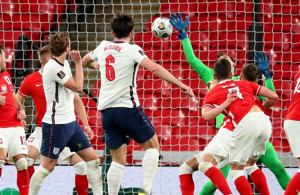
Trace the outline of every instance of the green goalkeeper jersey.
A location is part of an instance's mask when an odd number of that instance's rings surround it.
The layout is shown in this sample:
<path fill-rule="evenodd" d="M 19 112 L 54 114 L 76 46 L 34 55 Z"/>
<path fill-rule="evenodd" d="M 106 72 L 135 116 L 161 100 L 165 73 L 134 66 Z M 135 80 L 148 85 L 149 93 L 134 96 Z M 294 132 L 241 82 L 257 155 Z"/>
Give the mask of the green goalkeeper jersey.
<path fill-rule="evenodd" d="M 189 38 L 186 38 L 182 40 L 182 42 L 183 46 L 185 55 L 188 62 L 194 69 L 199 75 L 206 85 L 209 81 L 211 81 L 215 79 L 213 77 L 214 71 L 213 69 L 208 67 L 199 59 L 194 55 L 193 49 Z M 225 116 L 222 114 L 221 114 L 216 117 L 216 123 L 215 128 L 218 129 L 223 122 L 223 120 Z M 265 79 L 265 86 L 273 91 L 275 91 L 275 88 L 273 84 L 272 79 Z M 236 80 L 240 77 L 238 76 L 234 76 L 233 75 L 232 80 Z"/>

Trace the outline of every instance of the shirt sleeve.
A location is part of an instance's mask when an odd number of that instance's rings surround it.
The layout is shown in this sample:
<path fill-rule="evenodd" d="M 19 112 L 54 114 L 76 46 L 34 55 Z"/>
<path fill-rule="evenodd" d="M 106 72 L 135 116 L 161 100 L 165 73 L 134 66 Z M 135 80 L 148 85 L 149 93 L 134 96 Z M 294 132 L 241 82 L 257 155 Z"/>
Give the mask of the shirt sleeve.
<path fill-rule="evenodd" d="M 64 67 L 59 65 L 57 65 L 53 66 L 50 70 L 49 75 L 52 80 L 59 83 L 59 84 L 64 85 L 71 77 L 68 72 Z"/>
<path fill-rule="evenodd" d="M 261 88 L 261 86 L 252 82 L 247 81 L 250 85 L 252 89 L 253 93 L 253 95 L 257 96 L 258 95 Z"/>
<path fill-rule="evenodd" d="M 90 56 L 93 61 L 97 61 L 98 59 L 97 53 L 98 55 L 101 49 L 101 44 L 97 46 L 96 49 L 91 52 L 90 51 Z"/>
<path fill-rule="evenodd" d="M 27 76 L 22 82 L 20 87 L 18 91 L 18 94 L 26 98 L 30 93 L 29 86 L 30 86 L 28 80 L 29 76 Z"/>
<path fill-rule="evenodd" d="M 209 107 L 214 108 L 214 106 L 211 100 L 210 92 L 209 94 L 208 92 L 204 98 L 203 105 L 201 108 L 202 109 L 205 107 Z"/>
<path fill-rule="evenodd" d="M 204 82 L 206 84 L 210 81 L 214 80 L 213 76 L 214 72 L 214 70 L 208 67 L 199 59 L 195 56 L 191 43 L 189 38 L 186 38 L 182 40 L 183 47 L 186 58 L 188 62 L 195 70 L 197 72 Z"/>
<path fill-rule="evenodd" d="M 140 64 L 144 58 L 148 57 L 147 56 L 144 52 L 140 46 L 136 45 L 134 45 L 134 48 L 132 56 L 135 63 L 136 62 L 138 64 Z"/>

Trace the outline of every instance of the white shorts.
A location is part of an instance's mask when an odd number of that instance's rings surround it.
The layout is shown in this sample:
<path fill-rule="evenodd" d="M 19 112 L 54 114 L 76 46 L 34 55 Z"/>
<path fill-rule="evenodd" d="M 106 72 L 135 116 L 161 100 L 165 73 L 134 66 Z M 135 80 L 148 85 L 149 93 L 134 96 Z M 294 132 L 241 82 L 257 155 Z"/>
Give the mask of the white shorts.
<path fill-rule="evenodd" d="M 27 145 L 30 146 L 31 146 L 35 147 L 38 151 L 40 154 L 42 139 L 42 127 L 36 127 L 35 130 L 30 136 L 27 141 Z"/>
<path fill-rule="evenodd" d="M 34 132 L 32 133 L 28 139 L 27 144 L 29 146 L 34 146 L 39 152 L 40 153 L 42 141 L 42 128 L 40 127 L 36 127 Z M 70 161 L 70 157 L 75 154 L 76 154 L 75 152 L 71 152 L 69 148 L 70 147 L 65 147 L 63 151 L 61 152 L 59 156 L 60 160 L 64 161 L 66 160 Z"/>
<path fill-rule="evenodd" d="M 289 144 L 292 151 L 293 156 L 299 158 L 300 158 L 300 142 L 299 144 L 300 138 L 300 121 L 289 120 L 285 120 L 284 123 L 284 128 Z"/>
<path fill-rule="evenodd" d="M 227 158 L 228 158 L 229 154 L 230 140 L 231 142 L 232 134 L 233 132 L 225 128 L 220 128 L 218 132 L 209 143 L 205 148 L 202 153 L 204 154 L 208 154 L 212 155 L 215 159 L 217 163 Z"/>
<path fill-rule="evenodd" d="M 0 148 L 2 148 L 6 150 L 8 154 L 9 159 L 10 159 L 19 154 L 23 154 L 27 155 L 27 148 L 25 131 L 23 127 L 13 127 L 9 128 L 0 128 Z"/>
<path fill-rule="evenodd" d="M 258 159 L 260 155 L 265 154 L 266 145 L 268 142 L 272 132 L 272 128 L 271 123 L 269 117 L 262 112 L 251 112 L 246 115 L 235 128 L 232 135 L 232 140 L 230 143 L 229 158 L 229 162 L 235 164 L 241 165 L 245 165 L 250 158 L 256 160 Z"/>

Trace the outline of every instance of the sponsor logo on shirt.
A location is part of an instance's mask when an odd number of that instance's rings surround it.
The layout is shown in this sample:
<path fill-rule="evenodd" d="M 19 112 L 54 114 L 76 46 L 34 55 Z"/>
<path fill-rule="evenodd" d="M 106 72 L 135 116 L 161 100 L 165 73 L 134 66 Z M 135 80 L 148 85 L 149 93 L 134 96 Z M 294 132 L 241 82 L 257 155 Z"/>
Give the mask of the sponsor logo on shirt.
<path fill-rule="evenodd" d="M 44 84 L 36 84 L 36 87 L 38 87 Z"/>
<path fill-rule="evenodd" d="M 145 55 L 144 51 L 143 50 L 139 50 L 139 52 L 141 55 Z"/>
<path fill-rule="evenodd" d="M 62 79 L 67 75 L 62 71 L 64 70 L 62 70 L 58 72 L 57 75 L 60 79 Z"/>
<path fill-rule="evenodd" d="M 1 89 L 3 94 L 4 94 L 8 93 L 7 86 L 5 85 L 1 85 Z"/>

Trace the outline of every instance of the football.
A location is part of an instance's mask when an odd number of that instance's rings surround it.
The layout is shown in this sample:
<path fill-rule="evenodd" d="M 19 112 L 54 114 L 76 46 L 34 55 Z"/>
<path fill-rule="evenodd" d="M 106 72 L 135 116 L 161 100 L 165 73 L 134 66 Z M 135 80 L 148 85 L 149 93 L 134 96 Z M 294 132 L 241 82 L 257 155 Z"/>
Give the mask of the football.
<path fill-rule="evenodd" d="M 173 31 L 173 28 L 169 21 L 169 19 L 164 17 L 161 17 L 157 18 L 153 21 L 151 26 L 151 30 L 154 35 L 159 38 L 166 38 L 170 36 Z"/>

